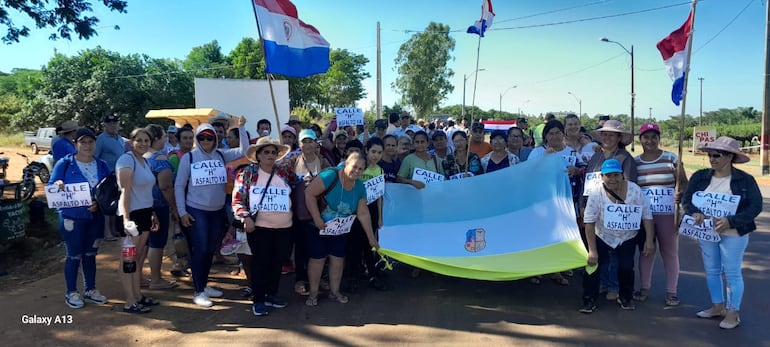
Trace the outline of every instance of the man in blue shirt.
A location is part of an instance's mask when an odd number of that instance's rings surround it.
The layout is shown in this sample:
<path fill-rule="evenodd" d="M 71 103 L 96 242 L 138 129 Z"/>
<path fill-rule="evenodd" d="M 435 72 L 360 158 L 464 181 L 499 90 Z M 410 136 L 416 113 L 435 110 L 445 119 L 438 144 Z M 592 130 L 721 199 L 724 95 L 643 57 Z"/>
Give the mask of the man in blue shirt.
<path fill-rule="evenodd" d="M 59 137 L 53 142 L 51 151 L 55 162 L 67 155 L 76 152 L 76 149 L 74 145 L 75 136 L 78 129 L 77 121 L 69 120 L 61 124 L 61 130 L 58 134 Z"/>
<path fill-rule="evenodd" d="M 120 156 L 125 153 L 124 144 L 124 140 L 118 133 L 119 128 L 118 123 L 119 119 L 117 115 L 109 114 L 103 118 L 103 132 L 97 137 L 94 155 L 96 158 L 106 161 L 111 171 L 114 172 L 116 163 Z"/>
<path fill-rule="evenodd" d="M 111 173 L 115 172 L 116 163 L 119 157 L 125 153 L 124 140 L 118 133 L 119 125 L 119 116 L 112 114 L 106 114 L 103 119 L 103 132 L 96 138 L 96 142 L 94 156 L 98 159 L 104 160 L 107 164 Z M 115 223 L 115 216 L 105 215 L 104 241 L 112 241 L 116 240 Z"/>

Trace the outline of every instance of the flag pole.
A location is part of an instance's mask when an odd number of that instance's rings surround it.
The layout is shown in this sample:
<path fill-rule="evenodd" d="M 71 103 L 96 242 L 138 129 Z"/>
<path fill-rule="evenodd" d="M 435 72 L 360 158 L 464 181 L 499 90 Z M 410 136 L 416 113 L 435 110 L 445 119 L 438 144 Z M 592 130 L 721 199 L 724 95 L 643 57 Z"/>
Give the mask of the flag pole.
<path fill-rule="evenodd" d="M 473 131 L 472 131 L 474 119 L 474 114 L 476 91 L 478 77 L 479 63 L 480 54 L 481 34 L 478 38 L 476 63 L 474 75 L 474 81 L 472 97 L 471 114 L 470 118 L 471 130 L 471 136 L 473 136 Z M 468 149 L 466 150 L 466 154 L 465 175 L 462 176 L 467 176 L 467 174 L 469 167 L 470 142 L 468 142 Z M 483 130 L 482 135 L 483 137 Z M 483 35 L 483 29 L 482 32 Z"/>
<path fill-rule="evenodd" d="M 266 78 L 268 82 L 274 113 L 276 124 L 277 131 L 279 140 L 281 138 L 280 133 L 281 125 L 278 114 L 277 105 L 275 97 L 272 83 L 272 79 L 274 79 L 272 74 L 266 73 Z M 263 58 L 266 64 L 267 63 L 267 59 L 265 55 L 265 49 L 264 40 L 259 23 L 259 19 L 257 14 L 256 3 L 252 0 L 248 0 L 251 2 L 255 17 L 255 21 L 257 25 L 257 28 L 263 54 Z M 258 139 L 261 134 L 257 133 L 256 135 Z"/>
<path fill-rule="evenodd" d="M 680 175 L 686 175 L 683 162 L 683 143 L 685 124 L 686 105 L 688 84 L 691 61 L 690 61 L 692 50 L 692 42 L 694 34 L 695 12 L 696 10 L 697 0 L 693 0 L 691 9 L 690 32 L 687 43 L 687 55 L 684 78 L 684 82 L 682 96 L 679 133 L 678 152 L 678 156 L 677 177 L 675 187 L 676 196 L 681 196 L 681 187 L 679 179 Z M 676 204 L 675 219 L 675 227 L 678 226 L 679 216 L 680 218 L 679 204 Z"/>

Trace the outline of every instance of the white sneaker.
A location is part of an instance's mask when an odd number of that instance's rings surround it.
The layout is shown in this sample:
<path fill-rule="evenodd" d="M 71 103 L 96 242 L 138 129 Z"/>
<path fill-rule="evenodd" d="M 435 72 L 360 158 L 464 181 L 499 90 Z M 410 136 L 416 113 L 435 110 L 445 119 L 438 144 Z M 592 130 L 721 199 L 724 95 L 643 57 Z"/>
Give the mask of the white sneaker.
<path fill-rule="evenodd" d="M 108 301 L 107 297 L 101 294 L 98 290 L 99 289 L 91 289 L 93 290 L 86 291 L 83 296 L 83 299 L 88 302 L 90 302 L 96 304 L 106 304 Z"/>
<path fill-rule="evenodd" d="M 65 295 L 65 302 L 69 307 L 77 309 L 84 307 L 84 303 L 81 296 L 79 292 L 71 292 L 66 294 Z"/>
<path fill-rule="evenodd" d="M 223 296 L 223 292 L 207 286 L 207 287 L 204 288 L 204 292 L 207 296 L 211 298 L 211 297 L 216 298 L 221 297 Z"/>
<path fill-rule="evenodd" d="M 198 293 L 194 296 L 193 301 L 196 305 L 203 307 L 209 307 L 213 306 L 213 303 L 205 292 L 202 292 Z"/>

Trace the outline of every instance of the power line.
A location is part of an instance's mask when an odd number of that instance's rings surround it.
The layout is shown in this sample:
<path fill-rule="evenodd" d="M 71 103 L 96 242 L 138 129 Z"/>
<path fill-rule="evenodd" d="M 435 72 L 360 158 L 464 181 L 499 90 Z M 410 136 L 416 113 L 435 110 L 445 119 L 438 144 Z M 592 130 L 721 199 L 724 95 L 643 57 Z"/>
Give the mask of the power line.
<path fill-rule="evenodd" d="M 586 67 L 578 70 L 550 78 L 544 80 L 520 84 L 525 85 L 529 84 L 533 85 L 545 83 L 560 79 L 582 72 L 596 67 L 602 65 L 611 61 L 627 54 L 626 52 L 622 52 L 618 54 L 595 64 Z"/>
<path fill-rule="evenodd" d="M 512 21 L 525 19 L 555 13 L 566 11 L 579 8 L 591 6 L 603 3 L 610 1 L 611 0 L 602 0 L 586 4 L 569 7 L 554 10 L 528 15 L 523 16 L 510 19 L 501 20 L 497 20 L 494 22 L 498 24 L 503 23 Z"/>
<path fill-rule="evenodd" d="M 699 51 L 711 42 L 717 37 L 725 30 L 737 20 L 737 18 L 741 16 L 748 8 L 754 1 L 755 0 L 750 0 L 742 10 L 738 12 L 738 14 L 734 17 L 722 28 L 713 36 L 709 39 L 703 44 L 694 51 L 693 52 L 693 53 L 697 53 Z"/>

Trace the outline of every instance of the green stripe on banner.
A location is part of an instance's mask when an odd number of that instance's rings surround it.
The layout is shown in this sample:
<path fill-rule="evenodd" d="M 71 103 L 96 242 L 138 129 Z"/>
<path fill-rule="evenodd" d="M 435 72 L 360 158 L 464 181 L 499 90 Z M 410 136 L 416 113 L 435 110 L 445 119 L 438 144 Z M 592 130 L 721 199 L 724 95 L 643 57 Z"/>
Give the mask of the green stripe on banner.
<path fill-rule="evenodd" d="M 448 257 L 422 257 L 386 249 L 380 249 L 381 253 L 399 261 L 429 271 L 449 276 L 472 279 L 495 281 L 508 281 L 584 267 L 587 260 L 587 252 L 581 240 L 572 240 L 548 246 L 514 253 L 486 256 Z"/>

